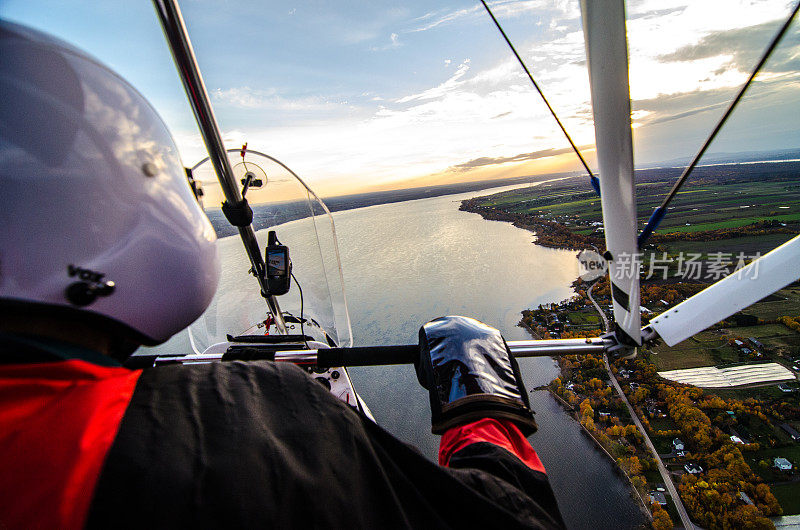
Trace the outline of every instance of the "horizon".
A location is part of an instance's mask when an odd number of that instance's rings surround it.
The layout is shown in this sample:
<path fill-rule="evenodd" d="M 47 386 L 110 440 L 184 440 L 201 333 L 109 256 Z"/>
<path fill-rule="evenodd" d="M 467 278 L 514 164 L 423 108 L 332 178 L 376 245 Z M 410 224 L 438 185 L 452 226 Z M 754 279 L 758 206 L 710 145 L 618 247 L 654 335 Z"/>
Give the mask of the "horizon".
<path fill-rule="evenodd" d="M 569 172 L 582 167 L 480 4 L 465 1 L 411 2 L 400 7 L 387 3 L 319 5 L 303 2 L 263 4 L 251 1 L 220 8 L 201 0 L 182 2 L 184 17 L 227 148 L 239 148 L 246 140 L 250 148 L 270 153 L 288 164 L 323 197 Z M 693 156 L 755 64 L 771 37 L 789 14 L 793 2 L 782 0 L 708 0 L 703 2 L 638 0 L 627 3 L 634 158 L 637 166 Z M 151 5 L 114 0 L 91 6 L 75 1 L 31 4 L 22 0 L 5 0 L 0 7 L 0 17 L 51 33 L 99 58 L 135 86 L 163 116 L 186 163 L 205 157 L 203 144 Z M 592 168 L 595 164 L 593 127 L 578 1 L 499 0 L 489 3 Z M 780 150 L 800 145 L 800 126 L 794 118 L 800 103 L 800 32 L 795 22 L 711 148 L 716 152 Z"/>
<path fill-rule="evenodd" d="M 473 188 L 468 190 L 456 189 L 450 192 L 433 195 L 431 197 L 492 189 L 498 187 L 545 183 L 556 180 L 585 178 L 587 190 L 591 188 L 586 171 L 572 170 L 563 172 L 535 174 L 501 178 L 450 183 L 433 183 L 425 185 L 393 188 L 386 190 L 371 190 L 333 195 L 318 195 L 322 201 L 374 196 L 443 188 Z M 706 153 L 703 158 L 707 163 L 698 163 L 695 168 L 731 165 L 746 165 L 764 163 L 785 163 L 800 162 L 800 147 L 796 148 L 767 151 L 718 152 Z M 688 164 L 690 157 L 674 159 L 657 162 L 634 168 L 634 173 L 645 171 L 683 169 Z M 272 205 L 305 201 L 305 198 L 294 198 L 281 201 L 276 201 L 271 198 L 268 204 Z M 268 203 L 251 201 L 254 208 Z M 219 206 L 206 206 L 205 210 L 220 210 Z M 780 155 L 792 154 L 798 158 L 780 158 Z M 425 197 L 411 197 L 403 200 L 414 200 Z M 331 211 L 337 211 L 341 209 L 333 206 Z M 216 186 L 217 181 L 215 180 L 210 184 Z M 659 165 L 672 163 L 677 165 Z M 771 153 L 774 158 L 768 158 Z"/>

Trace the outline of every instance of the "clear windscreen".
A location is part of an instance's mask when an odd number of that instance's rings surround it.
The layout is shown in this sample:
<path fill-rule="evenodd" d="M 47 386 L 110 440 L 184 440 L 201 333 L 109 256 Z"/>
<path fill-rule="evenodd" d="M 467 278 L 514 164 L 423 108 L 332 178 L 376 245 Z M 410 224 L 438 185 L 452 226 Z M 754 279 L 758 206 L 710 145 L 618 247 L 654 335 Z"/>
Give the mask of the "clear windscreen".
<path fill-rule="evenodd" d="M 340 346 L 352 346 L 352 337 L 333 220 L 325 204 L 297 177 L 277 161 L 264 154 L 248 150 L 242 158 L 240 150 L 231 150 L 228 155 L 238 183 L 249 176 L 255 183 L 246 191 L 246 197 L 253 210 L 253 224 L 263 259 L 269 231 L 274 230 L 281 245 L 288 246 L 294 275 L 289 292 L 276 298 L 290 334 L 304 333 L 317 341 Z M 193 177 L 202 184 L 204 208 L 219 237 L 218 246 L 222 269 L 219 287 L 211 304 L 202 316 L 188 328 L 188 338 L 194 352 L 201 353 L 214 344 L 226 341 L 228 335 L 277 333 L 277 328 L 272 324 L 267 303 L 261 294 L 258 280 L 250 273 L 251 264 L 236 228 L 227 221 L 220 208 L 224 198 L 211 163 L 207 159 L 193 168 Z"/>

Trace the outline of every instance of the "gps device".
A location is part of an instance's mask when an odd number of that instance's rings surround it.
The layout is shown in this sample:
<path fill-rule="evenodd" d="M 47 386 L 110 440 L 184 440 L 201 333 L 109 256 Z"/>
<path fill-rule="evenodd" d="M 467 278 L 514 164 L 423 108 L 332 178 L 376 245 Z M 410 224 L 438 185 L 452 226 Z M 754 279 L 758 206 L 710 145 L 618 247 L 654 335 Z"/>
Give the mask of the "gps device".
<path fill-rule="evenodd" d="M 285 294 L 290 290 L 291 273 L 292 265 L 288 247 L 279 244 L 275 231 L 268 232 L 268 244 L 265 251 L 266 273 L 267 286 L 269 291 L 268 295 L 273 295 L 277 296 Z"/>

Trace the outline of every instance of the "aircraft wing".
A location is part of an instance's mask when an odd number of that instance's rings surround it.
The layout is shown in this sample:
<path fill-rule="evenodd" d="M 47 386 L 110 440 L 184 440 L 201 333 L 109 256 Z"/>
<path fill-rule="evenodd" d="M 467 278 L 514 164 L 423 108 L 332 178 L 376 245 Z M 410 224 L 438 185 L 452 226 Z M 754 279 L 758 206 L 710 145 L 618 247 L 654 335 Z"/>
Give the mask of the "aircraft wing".
<path fill-rule="evenodd" d="M 672 346 L 751 305 L 800 278 L 800 235 L 796 237 L 667 311 L 659 315 L 652 320 L 649 327 L 656 331 L 668 346 Z"/>

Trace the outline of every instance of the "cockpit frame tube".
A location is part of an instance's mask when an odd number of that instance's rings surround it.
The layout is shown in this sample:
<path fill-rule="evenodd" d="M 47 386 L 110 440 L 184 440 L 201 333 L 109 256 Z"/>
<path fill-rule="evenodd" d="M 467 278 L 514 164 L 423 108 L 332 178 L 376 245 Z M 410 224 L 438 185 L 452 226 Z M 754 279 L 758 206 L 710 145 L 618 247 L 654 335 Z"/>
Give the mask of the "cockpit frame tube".
<path fill-rule="evenodd" d="M 234 209 L 248 207 L 239 189 L 238 183 L 234 175 L 193 50 L 179 6 L 175 0 L 153 0 L 153 3 L 191 106 L 199 128 L 226 200 Z M 252 224 L 238 227 L 239 233 L 251 263 L 253 270 L 279 333 L 286 334 L 287 330 L 277 299 L 269 294 L 265 273 L 265 263 L 260 251 Z"/>
<path fill-rule="evenodd" d="M 253 351 L 248 353 L 248 360 L 266 360 L 324 367 L 349 366 L 373 366 L 415 363 L 419 357 L 419 345 L 406 345 L 315 349 L 289 349 L 281 350 L 279 345 L 270 344 L 260 355 L 257 344 L 249 343 L 241 345 L 251 347 Z M 596 338 L 507 341 L 510 352 L 516 357 L 554 357 L 570 355 L 603 354 L 616 345 L 610 338 L 598 337 Z M 213 347 L 218 352 L 184 356 L 153 356 L 146 359 L 133 357 L 139 362 L 134 367 L 139 367 L 166 364 L 192 364 L 224 361 L 225 351 L 234 343 L 222 343 Z"/>

